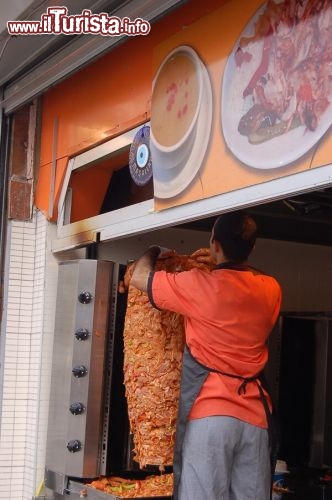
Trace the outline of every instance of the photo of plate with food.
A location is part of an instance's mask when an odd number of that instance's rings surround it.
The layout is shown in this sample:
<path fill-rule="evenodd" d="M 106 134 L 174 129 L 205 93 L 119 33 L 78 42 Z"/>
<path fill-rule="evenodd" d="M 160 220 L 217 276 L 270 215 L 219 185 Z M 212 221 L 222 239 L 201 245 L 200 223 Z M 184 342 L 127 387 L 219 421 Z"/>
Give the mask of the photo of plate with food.
<path fill-rule="evenodd" d="M 261 6 L 240 35 L 226 63 L 222 84 L 221 125 L 226 144 L 235 156 L 246 165 L 261 169 L 270 169 L 284 166 L 296 160 L 312 149 L 329 129 L 332 122 L 332 2 L 328 0 L 270 0 Z"/>

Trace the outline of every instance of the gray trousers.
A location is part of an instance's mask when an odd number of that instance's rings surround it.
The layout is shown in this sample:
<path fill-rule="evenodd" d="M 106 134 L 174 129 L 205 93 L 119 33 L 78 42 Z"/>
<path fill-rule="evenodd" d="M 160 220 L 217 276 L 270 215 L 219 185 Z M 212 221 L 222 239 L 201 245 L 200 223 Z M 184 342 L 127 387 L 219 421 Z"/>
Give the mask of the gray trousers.
<path fill-rule="evenodd" d="M 270 493 L 270 461 L 267 430 L 248 424 L 236 418 L 219 416 L 192 420 L 187 423 L 183 447 L 183 465 L 179 491 L 179 500 L 268 500 Z"/>

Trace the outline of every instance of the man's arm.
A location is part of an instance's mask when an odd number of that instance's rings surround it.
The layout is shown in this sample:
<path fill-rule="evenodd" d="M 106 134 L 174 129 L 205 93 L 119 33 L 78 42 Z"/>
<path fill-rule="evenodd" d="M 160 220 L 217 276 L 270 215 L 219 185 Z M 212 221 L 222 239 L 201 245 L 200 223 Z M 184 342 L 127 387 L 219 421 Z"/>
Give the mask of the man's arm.
<path fill-rule="evenodd" d="M 152 246 L 136 261 L 134 269 L 130 283 L 136 288 L 144 292 L 148 291 L 147 290 L 148 280 L 150 272 L 154 270 L 155 264 L 162 249 L 158 246 Z"/>

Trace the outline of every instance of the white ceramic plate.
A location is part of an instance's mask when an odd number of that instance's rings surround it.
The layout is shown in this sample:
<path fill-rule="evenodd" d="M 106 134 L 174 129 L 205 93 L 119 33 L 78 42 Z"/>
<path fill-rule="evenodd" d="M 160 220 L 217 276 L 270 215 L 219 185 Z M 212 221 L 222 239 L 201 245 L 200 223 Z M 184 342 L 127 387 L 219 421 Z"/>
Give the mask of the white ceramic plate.
<path fill-rule="evenodd" d="M 287 165 L 304 155 L 318 142 L 331 126 L 332 120 L 332 104 L 330 95 L 330 103 L 323 115 L 320 116 L 316 130 L 311 131 L 302 125 L 279 136 L 259 144 L 251 144 L 246 136 L 241 135 L 238 131 L 239 120 L 252 106 L 252 95 L 243 99 L 243 92 L 260 63 L 263 45 L 263 40 L 252 42 L 245 48 L 252 56 L 252 60 L 237 67 L 235 61 L 235 54 L 239 46 L 240 39 L 244 36 L 252 36 L 254 32 L 254 26 L 258 18 L 266 8 L 265 3 L 256 13 L 244 29 L 236 43 L 226 63 L 222 84 L 221 115 L 221 124 L 223 133 L 227 146 L 240 161 L 249 166 L 259 169 L 273 169 Z"/>
<path fill-rule="evenodd" d="M 154 191 L 155 198 L 165 199 L 177 196 L 190 184 L 198 172 L 202 164 L 206 152 L 210 137 L 212 121 L 213 104 L 211 82 L 207 70 L 202 62 L 203 78 L 203 95 L 194 144 L 188 158 L 180 165 L 176 167 L 168 169 L 160 168 L 159 165 L 157 153 L 153 151 L 152 160 Z"/>

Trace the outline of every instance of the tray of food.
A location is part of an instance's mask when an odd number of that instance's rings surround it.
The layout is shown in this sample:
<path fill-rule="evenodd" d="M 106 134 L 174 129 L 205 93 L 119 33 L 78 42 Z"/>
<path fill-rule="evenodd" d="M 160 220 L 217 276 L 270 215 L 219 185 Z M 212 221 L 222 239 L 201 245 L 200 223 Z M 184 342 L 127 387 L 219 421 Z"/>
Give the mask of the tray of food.
<path fill-rule="evenodd" d="M 152 475 L 142 479 L 125 478 L 117 476 L 101 477 L 85 484 L 72 482 L 70 491 L 74 491 L 79 494 L 80 498 L 87 498 L 91 500 L 120 500 L 124 498 L 142 500 L 152 499 L 159 500 L 168 500 L 172 498 L 173 482 L 173 474 L 161 474 L 159 475 Z"/>

